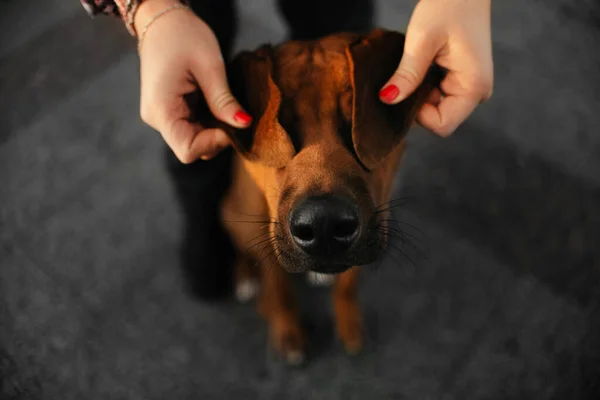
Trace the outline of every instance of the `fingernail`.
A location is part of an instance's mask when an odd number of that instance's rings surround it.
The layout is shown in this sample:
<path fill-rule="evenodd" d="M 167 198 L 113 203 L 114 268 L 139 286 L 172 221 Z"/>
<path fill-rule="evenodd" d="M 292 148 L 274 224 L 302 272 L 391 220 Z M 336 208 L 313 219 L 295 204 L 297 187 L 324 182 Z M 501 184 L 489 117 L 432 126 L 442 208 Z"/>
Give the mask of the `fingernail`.
<path fill-rule="evenodd" d="M 391 84 L 382 89 L 379 94 L 380 98 L 388 102 L 392 101 L 398 96 L 400 92 L 397 86 Z"/>
<path fill-rule="evenodd" d="M 246 113 L 242 111 L 238 111 L 234 116 L 234 120 L 238 123 L 245 125 L 249 124 L 252 120 L 252 117 Z"/>

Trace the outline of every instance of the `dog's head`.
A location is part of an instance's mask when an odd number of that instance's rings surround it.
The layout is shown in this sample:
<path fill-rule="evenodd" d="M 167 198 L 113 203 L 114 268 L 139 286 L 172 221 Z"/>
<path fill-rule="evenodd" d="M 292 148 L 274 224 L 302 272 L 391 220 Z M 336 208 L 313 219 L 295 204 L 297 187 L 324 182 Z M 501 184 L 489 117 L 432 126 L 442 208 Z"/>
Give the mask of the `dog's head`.
<path fill-rule="evenodd" d="M 277 255 L 282 266 L 291 273 L 312 270 L 327 273 L 340 272 L 352 266 L 368 264 L 376 260 L 386 247 L 386 237 L 380 228 L 385 224 L 385 213 L 378 212 L 381 205 L 387 201 L 403 148 L 405 135 L 415 119 L 416 113 L 431 91 L 441 80 L 441 70 L 433 66 L 423 83 L 405 102 L 392 106 L 383 104 L 378 97 L 378 92 L 397 67 L 403 52 L 404 38 L 403 34 L 378 29 L 365 36 L 344 33 L 326 37 L 316 41 L 290 41 L 276 47 L 265 45 L 255 51 L 239 53 L 228 68 L 229 80 L 233 93 L 255 119 L 249 129 L 237 130 L 222 126 L 228 133 L 235 149 L 249 164 L 263 169 L 262 175 L 271 177 L 267 185 L 277 189 L 267 198 L 274 222 L 270 230 L 276 239 Z"/>

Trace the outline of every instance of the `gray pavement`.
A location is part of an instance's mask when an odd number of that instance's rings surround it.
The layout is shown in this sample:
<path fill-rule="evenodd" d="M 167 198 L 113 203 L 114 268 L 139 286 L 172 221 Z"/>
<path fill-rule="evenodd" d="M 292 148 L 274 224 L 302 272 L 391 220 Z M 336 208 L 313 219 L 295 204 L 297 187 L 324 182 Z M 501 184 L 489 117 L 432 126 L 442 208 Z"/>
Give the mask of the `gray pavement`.
<path fill-rule="evenodd" d="M 138 119 L 139 87 L 134 43 L 116 21 L 106 18 L 88 19 L 77 1 L 0 1 L 0 399 L 449 399 L 600 399 L 600 119 L 598 90 L 600 86 L 600 5 L 590 0 L 494 1 L 494 52 L 497 78 L 493 99 L 478 110 L 450 139 L 439 139 L 418 128 L 411 133 L 408 157 L 398 177 L 397 194 L 412 198 L 396 215 L 423 230 L 429 260 L 420 260 L 414 270 L 394 251 L 377 270 L 364 275 L 361 292 L 368 332 L 368 347 L 356 359 L 345 356 L 333 336 L 327 290 L 302 287 L 304 311 L 312 344 L 309 365 L 299 370 L 283 368 L 266 348 L 265 327 L 251 305 L 199 303 L 185 294 L 175 259 L 182 221 L 161 160 L 162 139 Z M 285 28 L 267 0 L 242 1 L 238 50 L 285 37 Z M 404 30 L 414 1 L 378 1 L 380 26 Z M 102 39 L 104 46 L 90 47 Z"/>

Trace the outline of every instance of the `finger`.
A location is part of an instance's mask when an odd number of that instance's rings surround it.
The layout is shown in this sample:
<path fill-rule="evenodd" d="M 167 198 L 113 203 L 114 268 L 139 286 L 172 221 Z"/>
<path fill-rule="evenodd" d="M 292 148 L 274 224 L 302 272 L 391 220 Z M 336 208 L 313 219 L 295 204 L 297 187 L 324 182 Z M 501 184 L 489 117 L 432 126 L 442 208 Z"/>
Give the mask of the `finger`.
<path fill-rule="evenodd" d="M 434 60 L 438 51 L 441 46 L 437 45 L 440 41 L 436 37 L 412 34 L 410 30 L 407 33 L 404 51 L 399 65 L 393 75 L 384 86 L 380 92 L 380 97 L 383 102 L 389 104 L 396 104 L 410 96 L 421 83 Z"/>
<path fill-rule="evenodd" d="M 442 92 L 437 88 L 434 88 L 428 96 L 425 102 L 430 104 L 434 106 L 438 106 L 442 100 L 443 98 Z"/>
<path fill-rule="evenodd" d="M 172 150 L 177 158 L 184 164 L 189 164 L 208 154 L 215 154 L 227 147 L 230 143 L 226 134 L 221 129 L 205 129 L 199 124 L 193 124 L 184 119 L 177 119 L 168 124 L 158 128 L 166 143 Z"/>
<path fill-rule="evenodd" d="M 449 96 L 443 98 L 437 106 L 426 102 L 420 109 L 417 117 L 417 121 L 426 128 L 442 137 L 446 137 L 453 133 L 458 127 L 473 111 L 479 103 L 477 98 L 470 96 Z"/>
<path fill-rule="evenodd" d="M 192 144 L 197 133 L 203 129 L 199 124 L 192 124 L 185 119 L 177 119 L 158 128 L 158 129 L 166 143 L 172 150 L 177 158 L 184 164 L 189 164 L 197 160 L 202 154 L 201 152 L 194 152 L 192 148 Z"/>
<path fill-rule="evenodd" d="M 192 142 L 191 149 L 192 153 L 199 154 L 199 158 L 206 160 L 213 158 L 220 152 L 230 145 L 230 141 L 228 137 L 221 129 L 215 128 L 206 129 L 197 134 Z"/>
<path fill-rule="evenodd" d="M 198 66 L 192 72 L 202 91 L 209 107 L 214 116 L 218 119 L 235 127 L 244 128 L 251 124 L 252 118 L 241 106 L 238 101 L 231 92 L 227 79 L 224 64 L 220 61 L 207 66 Z"/>

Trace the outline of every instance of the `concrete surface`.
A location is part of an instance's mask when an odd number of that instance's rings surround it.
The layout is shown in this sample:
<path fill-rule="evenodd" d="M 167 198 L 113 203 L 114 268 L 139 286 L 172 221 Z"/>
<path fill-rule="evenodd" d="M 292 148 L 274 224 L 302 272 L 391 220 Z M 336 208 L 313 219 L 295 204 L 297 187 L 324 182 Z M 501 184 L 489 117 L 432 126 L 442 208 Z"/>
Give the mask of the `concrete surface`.
<path fill-rule="evenodd" d="M 417 226 L 424 234 L 421 243 L 430 260 L 420 260 L 414 269 L 394 250 L 378 270 L 366 273 L 360 290 L 368 327 L 369 346 L 359 358 L 347 358 L 333 338 L 327 290 L 311 289 L 304 309 L 312 341 L 310 365 L 300 370 L 285 369 L 265 347 L 265 328 L 252 306 L 202 304 L 185 295 L 175 260 L 181 222 L 162 163 L 160 136 L 141 123 L 138 116 L 139 89 L 134 43 L 116 21 L 105 18 L 88 19 L 77 1 L 0 2 L 0 399 L 365 399 L 600 399 L 600 148 L 598 100 L 600 60 L 600 6 L 591 0 L 574 3 L 567 0 L 495 1 L 493 19 L 496 80 L 494 98 L 479 109 L 450 139 L 439 139 L 418 128 L 411 133 L 409 154 L 398 178 L 397 194 L 410 198 L 395 216 Z M 285 29 L 268 0 L 243 1 L 238 49 L 282 39 Z M 379 25 L 404 30 L 415 1 L 378 1 Z M 103 46 L 89 47 L 101 39 Z"/>

